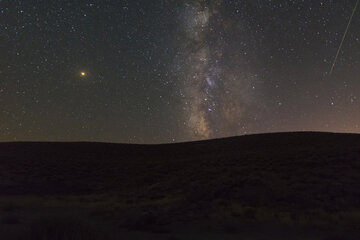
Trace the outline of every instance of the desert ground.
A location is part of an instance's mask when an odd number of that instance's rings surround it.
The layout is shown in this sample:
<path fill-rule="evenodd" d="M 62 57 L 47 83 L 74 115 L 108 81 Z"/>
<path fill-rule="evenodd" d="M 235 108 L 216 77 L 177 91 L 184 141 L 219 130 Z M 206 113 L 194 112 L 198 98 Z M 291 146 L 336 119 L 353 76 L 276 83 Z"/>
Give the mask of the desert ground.
<path fill-rule="evenodd" d="M 141 145 L 81 142 L 24 142 L 0 143 L 0 239 L 30 240 L 131 239 L 164 239 L 171 240 L 194 239 L 245 239 L 249 240 L 272 239 L 280 240 L 285 239 L 333 240 L 360 239 L 360 135 L 310 132 L 261 134 L 196 142 L 156 145 Z"/>

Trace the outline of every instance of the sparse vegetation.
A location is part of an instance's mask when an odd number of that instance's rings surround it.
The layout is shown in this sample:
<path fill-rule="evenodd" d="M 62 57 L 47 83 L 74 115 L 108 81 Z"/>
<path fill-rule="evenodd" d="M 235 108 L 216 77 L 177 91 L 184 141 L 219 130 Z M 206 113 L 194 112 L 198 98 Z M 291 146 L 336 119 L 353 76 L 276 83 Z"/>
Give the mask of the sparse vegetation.
<path fill-rule="evenodd" d="M 18 218 L 14 216 L 5 216 L 1 218 L 1 224 L 7 224 L 11 225 L 16 224 L 20 224 L 20 222 Z"/>
<path fill-rule="evenodd" d="M 144 146 L 86 143 L 0 143 L 0 153 L 10 157 L 1 162 L 1 166 L 11 179 L 11 186 L 0 185 L 0 213 L 2 225 L 30 229 L 33 239 L 48 239 L 50 234 L 62 239 L 69 239 L 70 234 L 82 239 L 92 239 L 96 233 L 90 235 L 84 230 L 89 228 L 86 222 L 91 220 L 97 223 L 109 223 L 119 229 L 156 233 L 168 231 L 162 226 L 175 222 L 186 222 L 204 220 L 223 222 L 225 231 L 237 233 L 238 224 L 276 223 L 288 226 L 320 226 L 324 228 L 336 226 L 354 229 L 360 225 L 360 203 L 357 196 L 360 196 L 360 168 L 359 159 L 360 137 L 356 135 L 341 135 L 306 133 L 251 136 L 202 142 L 155 146 Z M 52 218 L 33 220 L 39 213 L 55 210 Z M 75 211 L 65 218 L 58 217 L 62 210 L 69 211 Z M 16 149 L 29 149 L 26 153 Z M 80 217 L 74 219 L 71 214 Z M 261 152 L 258 147 L 261 142 Z"/>
<path fill-rule="evenodd" d="M 18 240 L 40 240 L 38 239 L 45 240 L 92 240 L 99 239 L 100 236 L 98 236 L 94 233 L 94 229 L 87 226 L 78 220 L 69 219 L 65 218 L 61 219 L 42 219 L 31 223 L 30 228 L 30 233 Z"/>
<path fill-rule="evenodd" d="M 0 207 L 1 211 L 6 212 L 12 212 L 16 210 L 17 208 L 18 210 L 18 205 L 17 207 L 14 203 L 10 202 L 0 202 Z"/>

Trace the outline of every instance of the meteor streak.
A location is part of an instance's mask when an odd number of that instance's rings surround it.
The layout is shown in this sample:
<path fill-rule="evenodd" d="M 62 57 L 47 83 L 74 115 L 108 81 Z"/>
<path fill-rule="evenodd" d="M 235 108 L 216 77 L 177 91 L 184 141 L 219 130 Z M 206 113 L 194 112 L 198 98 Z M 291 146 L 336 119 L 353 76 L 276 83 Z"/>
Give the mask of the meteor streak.
<path fill-rule="evenodd" d="M 350 26 L 354 15 L 358 6 L 360 0 L 357 0 L 357 1 L 353 10 L 347 26 L 341 41 L 339 46 L 335 57 L 330 71 L 329 74 L 331 76 L 338 57 L 344 41 Z"/>

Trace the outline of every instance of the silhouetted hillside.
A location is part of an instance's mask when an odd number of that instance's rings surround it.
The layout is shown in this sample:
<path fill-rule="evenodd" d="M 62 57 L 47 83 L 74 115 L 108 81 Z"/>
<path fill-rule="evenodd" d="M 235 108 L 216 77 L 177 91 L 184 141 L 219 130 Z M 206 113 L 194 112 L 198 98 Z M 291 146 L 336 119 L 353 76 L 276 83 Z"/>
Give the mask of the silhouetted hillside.
<path fill-rule="evenodd" d="M 42 194 L 79 193 L 116 190 L 130 196 L 138 192 L 148 197 L 166 194 L 197 195 L 202 198 L 234 198 L 241 201 L 250 201 L 258 205 L 266 200 L 266 204 L 289 204 L 300 207 L 326 204 L 333 208 L 360 207 L 360 135 L 321 133 L 279 133 L 247 136 L 198 142 L 162 145 L 138 145 L 95 143 L 0 143 L 1 194 Z"/>
<path fill-rule="evenodd" d="M 327 214 L 349 213 L 360 208 L 360 135 L 304 132 L 305 133 L 286 133 L 264 134 L 186 143 L 158 145 L 143 145 L 92 143 L 40 143 L 34 142 L 0 143 L 0 194 L 2 198 L 9 196 L 63 196 L 85 196 L 94 195 L 103 196 L 101 201 L 112 198 L 111 203 L 115 209 L 129 210 L 133 214 L 129 209 L 139 209 L 150 212 L 166 223 L 176 220 L 206 218 L 226 212 L 232 217 L 257 218 L 262 210 L 265 215 L 289 212 L 293 222 L 300 217 L 293 213 L 305 213 L 313 211 L 321 211 Z M 122 220 L 126 226 L 131 221 L 127 218 Z M 360 216 L 354 216 L 356 222 Z M 121 201 L 121 206 L 116 205 Z"/>

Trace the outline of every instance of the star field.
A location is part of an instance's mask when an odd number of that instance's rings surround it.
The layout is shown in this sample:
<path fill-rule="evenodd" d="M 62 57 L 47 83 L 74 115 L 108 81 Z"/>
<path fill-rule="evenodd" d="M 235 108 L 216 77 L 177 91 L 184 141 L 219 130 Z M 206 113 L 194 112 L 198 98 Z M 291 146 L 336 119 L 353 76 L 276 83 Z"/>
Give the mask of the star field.
<path fill-rule="evenodd" d="M 145 143 L 159 143 L 198 140 L 264 132 L 291 131 L 311 131 L 360 132 L 360 8 L 356 11 L 340 52 L 333 73 L 329 74 L 335 56 L 356 1 L 269 0 L 247 1 L 222 0 L 174 1 L 67 1 L 1 0 L 0 8 L 0 141 L 95 141 Z"/>

